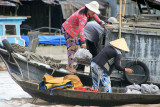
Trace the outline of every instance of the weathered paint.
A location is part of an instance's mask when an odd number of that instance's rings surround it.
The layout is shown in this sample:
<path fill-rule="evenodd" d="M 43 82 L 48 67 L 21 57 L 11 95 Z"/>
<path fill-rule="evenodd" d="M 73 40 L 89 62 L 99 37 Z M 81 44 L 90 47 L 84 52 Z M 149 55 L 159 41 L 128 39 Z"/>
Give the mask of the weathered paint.
<path fill-rule="evenodd" d="M 16 43 L 20 45 L 25 46 L 25 41 L 21 38 L 20 33 L 20 26 L 23 20 L 24 22 L 26 18 L 27 20 L 27 17 L 14 17 L 4 16 L 0 16 L 0 44 L 2 44 L 2 40 L 5 39 L 6 39 L 11 43 Z M 5 31 L 6 29 L 5 30 L 5 25 L 15 25 L 16 29 L 16 34 L 14 35 L 7 35 Z"/>
<path fill-rule="evenodd" d="M 123 55 L 122 66 L 125 66 L 128 62 L 135 61 L 140 61 L 146 64 L 148 68 L 150 73 L 148 81 L 150 81 L 154 83 L 160 83 L 160 50 L 159 46 L 160 42 L 160 31 L 159 29 L 135 28 L 131 28 L 127 27 L 129 28 L 123 28 L 122 31 L 122 37 L 125 38 L 128 45 L 130 49 L 130 52 L 128 53 L 122 53 Z M 114 30 L 116 29 L 112 30 L 108 30 L 107 34 L 106 32 L 106 36 L 105 45 L 106 45 L 112 40 L 118 39 L 118 30 Z M 114 72 L 116 73 L 112 75 L 115 76 L 115 74 L 118 78 L 122 78 L 123 77 L 121 73 L 119 72 Z"/>

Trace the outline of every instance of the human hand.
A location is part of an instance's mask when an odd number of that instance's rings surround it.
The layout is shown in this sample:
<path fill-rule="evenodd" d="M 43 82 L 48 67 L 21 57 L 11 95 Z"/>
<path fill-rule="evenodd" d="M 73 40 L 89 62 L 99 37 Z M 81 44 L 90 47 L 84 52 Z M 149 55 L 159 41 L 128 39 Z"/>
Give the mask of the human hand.
<path fill-rule="evenodd" d="M 104 29 L 105 25 L 106 25 L 108 24 L 106 23 L 101 24 L 101 25 Z"/>
<path fill-rule="evenodd" d="M 86 43 L 85 43 L 81 45 L 81 47 L 86 49 Z"/>
<path fill-rule="evenodd" d="M 129 68 L 125 68 L 125 72 L 132 73 L 133 73 L 133 70 Z"/>

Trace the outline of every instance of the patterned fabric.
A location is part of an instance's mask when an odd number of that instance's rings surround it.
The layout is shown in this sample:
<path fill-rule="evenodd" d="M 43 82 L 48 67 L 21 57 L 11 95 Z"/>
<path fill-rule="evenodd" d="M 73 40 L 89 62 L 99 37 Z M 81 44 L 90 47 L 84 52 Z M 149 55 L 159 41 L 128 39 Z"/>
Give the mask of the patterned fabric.
<path fill-rule="evenodd" d="M 83 14 L 79 14 L 79 11 L 83 9 L 84 9 L 84 7 L 82 8 L 77 11 L 66 20 L 62 25 L 65 30 L 74 38 L 79 35 L 81 41 L 84 41 L 85 40 L 84 31 L 82 30 L 86 24 L 88 19 L 89 19 L 89 15 L 87 13 L 87 16 Z M 97 15 L 95 13 L 92 18 L 98 23 L 102 22 L 101 21 Z"/>
<path fill-rule="evenodd" d="M 55 89 L 69 89 L 74 90 L 74 86 L 72 82 L 72 80 L 66 79 L 63 78 L 65 77 L 54 77 L 46 73 L 43 77 L 42 79 L 42 83 L 41 81 L 38 87 L 38 90 L 50 90 L 50 95 L 52 95 L 52 91 Z"/>
<path fill-rule="evenodd" d="M 74 55 L 78 48 L 77 44 L 78 44 L 76 37 L 75 39 L 70 36 L 66 31 L 65 32 L 63 28 L 62 27 L 62 31 L 64 34 L 65 39 L 67 48 L 68 58 L 68 64 L 70 67 L 73 66 L 73 59 Z"/>
<path fill-rule="evenodd" d="M 119 51 L 118 53 L 117 51 L 113 46 L 109 45 L 107 46 L 106 46 L 100 51 L 102 52 L 98 52 L 100 53 L 94 57 L 92 61 L 94 62 L 101 67 L 102 70 L 106 72 L 108 76 L 110 76 L 114 68 L 120 71 L 125 71 L 125 68 L 121 66 L 120 62 L 121 62 L 122 55 Z M 110 68 L 109 70 L 107 69 L 106 68 L 104 65 L 108 65 L 108 60 L 110 64 Z M 113 61 L 113 60 L 114 60 L 114 64 Z M 115 59 L 111 59 L 113 58 Z M 110 60 L 112 61 L 109 61 Z"/>
<path fill-rule="evenodd" d="M 98 90 L 99 89 L 100 79 L 104 87 L 104 92 L 108 92 L 111 93 L 112 92 L 111 85 L 110 76 L 107 75 L 97 64 L 92 61 L 91 64 L 91 69 L 92 77 L 92 81 L 93 83 L 92 88 Z"/>
<path fill-rule="evenodd" d="M 42 80 L 43 81 L 39 84 L 38 89 L 39 90 L 50 90 L 50 95 L 54 94 L 53 93 L 52 91 L 55 89 L 67 89 L 74 90 L 75 87 L 83 87 L 83 85 L 80 79 L 77 75 L 67 75 L 63 77 L 53 77 L 53 76 L 46 73 L 43 77 Z"/>
<path fill-rule="evenodd" d="M 91 41 L 86 39 L 87 48 L 90 52 L 92 54 L 93 58 L 98 54 L 98 51 L 97 46 L 98 48 L 97 44 Z"/>

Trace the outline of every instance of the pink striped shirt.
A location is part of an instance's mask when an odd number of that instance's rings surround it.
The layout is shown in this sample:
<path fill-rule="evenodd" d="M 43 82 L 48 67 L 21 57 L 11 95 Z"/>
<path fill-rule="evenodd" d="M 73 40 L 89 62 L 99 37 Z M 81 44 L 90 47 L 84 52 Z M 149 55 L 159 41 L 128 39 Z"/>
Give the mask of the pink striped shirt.
<path fill-rule="evenodd" d="M 87 16 L 84 14 L 79 14 L 79 11 L 83 9 L 84 9 L 84 7 L 80 9 L 70 16 L 62 25 L 63 27 L 67 32 L 68 33 L 74 38 L 76 38 L 76 36 L 79 36 L 81 41 L 84 41 L 85 39 L 83 28 L 84 28 L 86 24 L 88 19 L 89 19 L 89 16 L 87 12 Z M 101 21 L 97 15 L 95 13 L 92 18 L 98 23 L 102 22 Z"/>

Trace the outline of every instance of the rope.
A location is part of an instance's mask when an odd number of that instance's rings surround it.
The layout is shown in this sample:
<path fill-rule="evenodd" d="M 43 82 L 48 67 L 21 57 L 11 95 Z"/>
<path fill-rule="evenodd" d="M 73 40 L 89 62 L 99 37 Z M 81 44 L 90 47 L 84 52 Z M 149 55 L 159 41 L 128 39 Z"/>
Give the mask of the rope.
<path fill-rule="evenodd" d="M 54 72 L 58 69 L 62 68 L 64 66 L 61 64 L 62 65 L 58 64 L 62 61 L 61 60 L 57 60 L 53 58 L 44 56 L 43 57 L 37 54 L 32 52 L 28 52 L 27 49 L 28 51 L 27 47 L 21 46 L 19 44 L 11 43 L 12 48 L 18 53 L 23 56 L 26 57 L 27 61 L 27 66 L 28 76 L 28 80 L 30 80 L 30 74 L 29 65 L 29 61 L 32 60 L 42 63 L 49 65 L 50 65 L 51 68 L 53 68 L 53 70 L 51 74 L 52 76 Z M 24 78 L 24 76 L 22 72 L 22 70 L 19 64 L 16 59 L 11 55 L 13 54 L 9 54 L 9 56 L 8 61 L 13 64 L 17 63 L 16 64 L 21 74 L 22 78 Z M 11 59 L 12 57 L 14 62 L 11 61 Z M 33 101 L 34 102 L 36 101 L 36 97 Z"/>
<path fill-rule="evenodd" d="M 57 60 L 53 58 L 45 56 L 41 56 L 35 53 L 26 51 L 29 49 L 27 47 L 21 46 L 17 44 L 13 43 L 11 43 L 11 45 L 16 52 L 27 58 L 27 65 L 28 71 L 29 73 L 28 62 L 30 60 L 32 60 L 42 63 L 49 65 L 50 65 L 51 68 L 54 68 L 53 72 L 52 70 L 52 75 L 55 71 L 56 70 L 60 68 L 59 62 L 60 64 L 61 60 Z"/>
<path fill-rule="evenodd" d="M 22 70 L 15 58 L 13 57 L 14 60 L 17 65 L 22 76 L 22 80 L 23 79 L 23 75 Z"/>
<path fill-rule="evenodd" d="M 30 80 L 29 77 L 30 77 L 29 74 L 30 76 L 29 71 L 28 60 L 27 58 L 27 66 L 28 76 L 28 80 Z"/>
<path fill-rule="evenodd" d="M 39 99 L 36 97 L 34 97 L 32 101 L 33 104 L 37 102 L 36 101 Z"/>
<path fill-rule="evenodd" d="M 11 43 L 11 45 L 15 51 L 19 53 L 23 53 L 28 50 L 28 48 L 23 46 L 18 45 L 20 44 Z"/>

